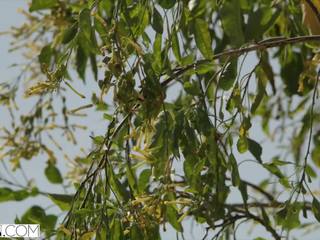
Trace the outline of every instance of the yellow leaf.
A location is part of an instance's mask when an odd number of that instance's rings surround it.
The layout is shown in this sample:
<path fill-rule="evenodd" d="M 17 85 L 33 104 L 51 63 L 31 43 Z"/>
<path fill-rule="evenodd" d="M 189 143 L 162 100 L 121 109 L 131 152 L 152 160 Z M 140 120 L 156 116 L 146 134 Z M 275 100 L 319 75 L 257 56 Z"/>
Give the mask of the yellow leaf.
<path fill-rule="evenodd" d="M 132 46 L 138 54 L 138 55 L 143 56 L 144 54 L 144 53 L 141 47 L 136 42 L 132 41 L 132 39 L 125 37 L 123 37 L 122 40 L 124 40 L 128 43 L 127 44 Z"/>
<path fill-rule="evenodd" d="M 67 236 L 71 236 L 72 234 L 72 233 L 69 229 L 65 228 L 62 224 L 61 226 L 60 224 L 59 231 L 61 231 L 67 235 Z"/>
<path fill-rule="evenodd" d="M 313 0 L 312 2 L 317 9 L 319 13 L 315 13 L 315 12 L 313 9 L 306 0 L 302 0 L 303 21 L 303 23 L 309 30 L 313 35 L 319 35 L 320 33 L 320 22 L 317 16 L 317 14 L 319 14 L 320 8 L 320 1 L 318 0 Z"/>
<path fill-rule="evenodd" d="M 88 233 L 84 233 L 80 238 L 80 240 L 89 240 L 93 239 L 94 235 L 95 237 L 95 232 L 86 232 Z"/>

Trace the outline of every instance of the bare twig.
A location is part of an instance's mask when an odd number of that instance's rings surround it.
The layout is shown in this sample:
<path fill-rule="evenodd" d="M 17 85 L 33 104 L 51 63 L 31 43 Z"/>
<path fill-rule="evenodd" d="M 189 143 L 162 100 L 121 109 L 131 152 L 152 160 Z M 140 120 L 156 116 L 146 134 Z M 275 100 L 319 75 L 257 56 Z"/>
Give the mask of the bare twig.
<path fill-rule="evenodd" d="M 283 208 L 286 204 L 286 202 L 278 202 L 268 203 L 254 202 L 250 202 L 252 203 L 247 203 L 247 207 L 250 208 L 271 208 Z M 235 203 L 231 204 L 225 204 L 226 207 L 234 209 L 241 209 L 245 210 L 245 207 L 243 203 Z M 312 203 L 310 202 L 300 202 L 298 203 L 304 204 L 305 209 L 309 211 L 313 210 L 312 209 Z"/>
<path fill-rule="evenodd" d="M 311 143 L 313 130 L 313 126 L 314 108 L 316 97 L 316 95 L 320 77 L 320 70 L 318 70 L 316 81 L 313 92 L 312 101 L 310 111 L 310 129 L 308 138 L 308 142 L 306 154 L 304 158 L 303 172 L 300 181 L 300 185 L 299 187 L 301 188 L 303 183 L 305 179 L 305 175 L 306 171 L 308 157 L 310 153 Z"/>

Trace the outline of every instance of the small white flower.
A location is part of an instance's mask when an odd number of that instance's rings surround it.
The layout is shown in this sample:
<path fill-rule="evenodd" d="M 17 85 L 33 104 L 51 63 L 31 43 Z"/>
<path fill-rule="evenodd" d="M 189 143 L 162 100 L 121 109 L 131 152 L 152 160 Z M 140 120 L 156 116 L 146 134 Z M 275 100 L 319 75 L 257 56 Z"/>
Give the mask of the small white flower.
<path fill-rule="evenodd" d="M 225 93 L 224 92 L 222 96 L 223 100 L 224 101 L 228 101 L 230 97 L 230 94 Z"/>
<path fill-rule="evenodd" d="M 198 3 L 198 0 L 190 0 L 188 3 L 188 7 L 191 12 L 194 8 L 195 8 Z"/>

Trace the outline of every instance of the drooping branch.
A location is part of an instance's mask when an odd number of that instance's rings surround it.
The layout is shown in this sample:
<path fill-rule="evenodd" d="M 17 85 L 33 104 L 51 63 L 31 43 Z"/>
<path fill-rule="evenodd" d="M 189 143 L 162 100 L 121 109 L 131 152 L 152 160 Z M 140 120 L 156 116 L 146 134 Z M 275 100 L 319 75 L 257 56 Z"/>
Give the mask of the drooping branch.
<path fill-rule="evenodd" d="M 266 49 L 288 45 L 292 44 L 309 42 L 314 41 L 320 41 L 320 35 L 310 35 L 306 36 L 301 36 L 289 38 L 283 37 L 277 37 L 266 39 L 254 44 L 248 46 L 235 49 L 232 49 L 224 51 L 215 55 L 210 59 L 205 59 L 199 60 L 195 62 L 184 67 L 177 67 L 173 70 L 173 74 L 168 78 L 161 83 L 162 86 L 165 87 L 175 79 L 191 69 L 197 69 L 197 67 L 203 64 L 208 64 L 214 60 L 219 59 L 223 57 L 237 57 L 246 53 L 254 51 L 261 51 Z"/>
<path fill-rule="evenodd" d="M 270 224 L 259 217 L 255 215 L 248 212 L 247 213 L 248 217 L 255 221 L 260 223 L 263 227 L 264 226 L 267 231 L 271 233 L 271 234 L 275 240 L 281 240 L 281 237 L 276 231 Z"/>
<path fill-rule="evenodd" d="M 300 181 L 300 188 L 302 188 L 302 185 L 305 180 L 306 175 L 306 171 L 308 159 L 310 152 L 311 145 L 313 132 L 314 114 L 314 108 L 316 100 L 318 86 L 319 84 L 320 74 L 320 70 L 319 70 L 317 75 L 316 82 L 314 88 L 312 97 L 312 101 L 310 111 L 310 128 L 309 132 L 307 148 L 306 153 L 304 158 L 304 162 L 302 175 Z"/>

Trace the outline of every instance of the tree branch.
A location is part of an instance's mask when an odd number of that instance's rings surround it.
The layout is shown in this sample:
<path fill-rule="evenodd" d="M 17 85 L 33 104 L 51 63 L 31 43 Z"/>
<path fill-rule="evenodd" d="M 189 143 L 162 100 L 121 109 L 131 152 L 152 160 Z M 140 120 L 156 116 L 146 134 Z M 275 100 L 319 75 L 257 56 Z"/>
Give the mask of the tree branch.
<path fill-rule="evenodd" d="M 276 37 L 263 40 L 255 44 L 250 45 L 247 47 L 242 47 L 240 48 L 227 50 L 222 52 L 215 55 L 210 59 L 205 59 L 199 60 L 195 62 L 184 67 L 178 67 L 173 70 L 174 73 L 168 78 L 161 83 L 161 86 L 165 87 L 172 81 L 186 72 L 192 69 L 196 69 L 199 65 L 211 63 L 214 60 L 219 59 L 223 57 L 236 57 L 248 52 L 265 50 L 265 49 L 287 45 L 291 44 L 308 42 L 313 41 L 320 41 L 320 35 L 308 35 L 306 36 L 301 36 L 289 38 L 283 37 Z M 316 15 L 319 17 L 320 19 L 320 16 Z"/>
<path fill-rule="evenodd" d="M 281 240 L 281 237 L 276 231 L 269 223 L 264 221 L 257 216 L 248 212 L 247 213 L 248 217 L 249 217 L 254 220 L 258 222 L 266 228 L 266 230 L 270 232 L 274 238 L 274 239 L 279 240 Z"/>
<path fill-rule="evenodd" d="M 250 202 L 252 203 L 247 203 L 247 207 L 250 208 L 279 208 L 285 206 L 286 203 L 284 202 L 263 203 L 258 202 Z M 233 209 L 237 208 L 238 209 L 245 209 L 244 203 L 235 203 L 231 204 L 225 204 L 226 207 Z M 301 202 L 305 207 L 305 209 L 311 211 L 312 209 L 312 203 L 308 202 Z"/>

